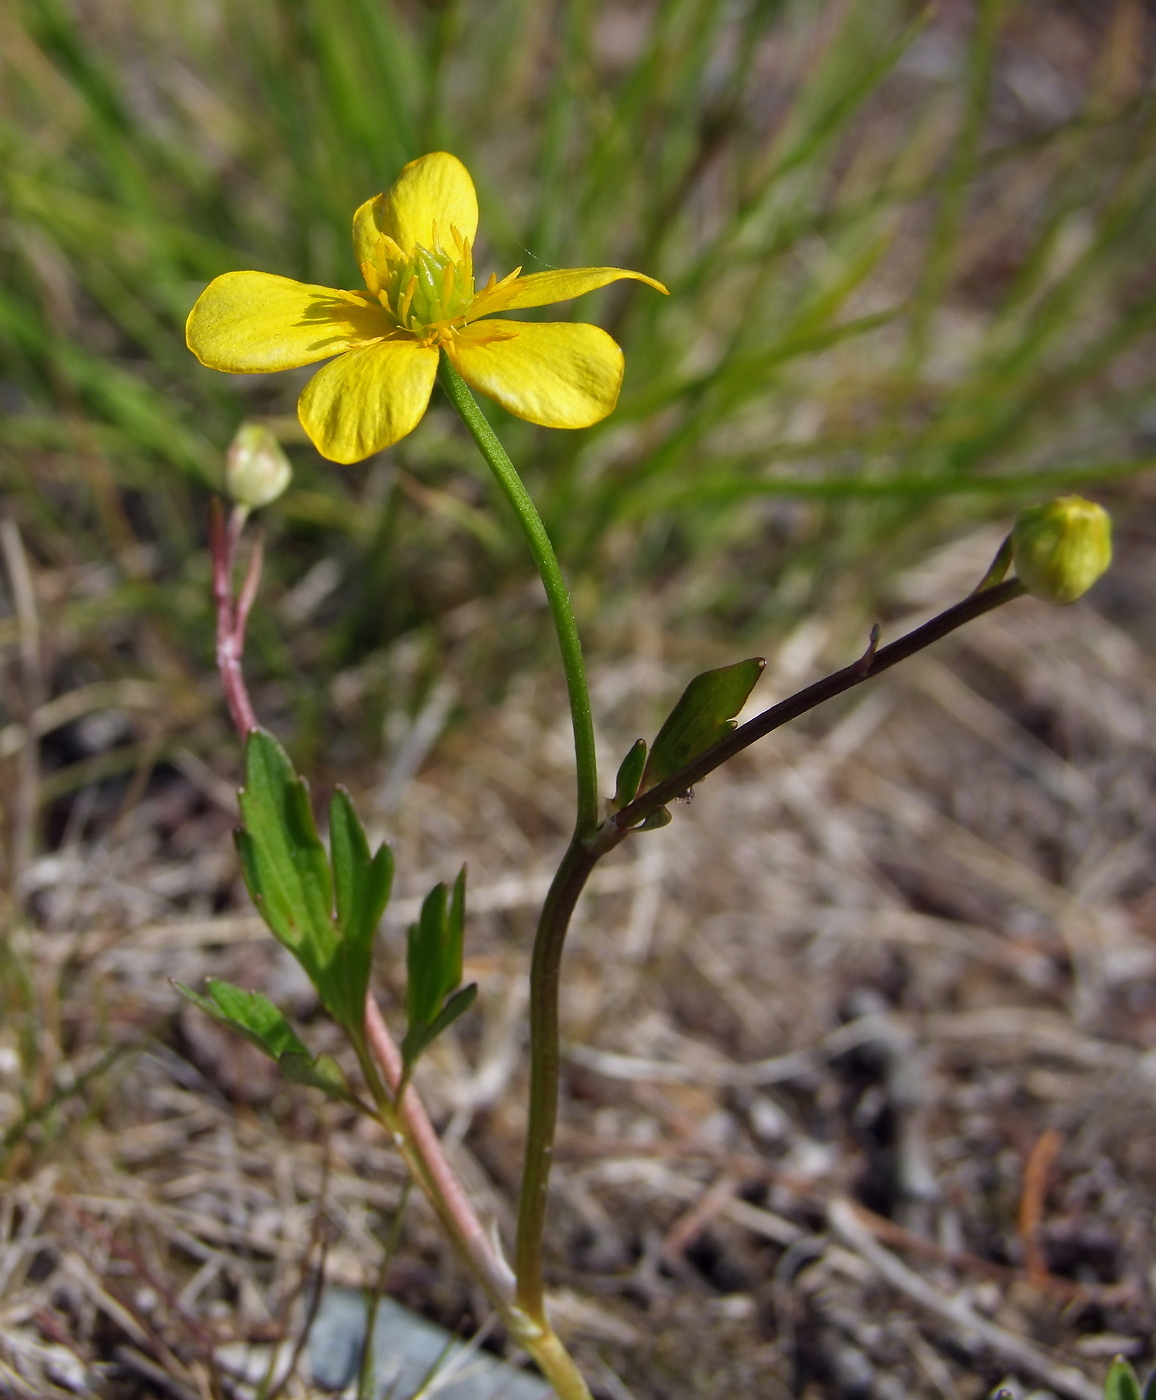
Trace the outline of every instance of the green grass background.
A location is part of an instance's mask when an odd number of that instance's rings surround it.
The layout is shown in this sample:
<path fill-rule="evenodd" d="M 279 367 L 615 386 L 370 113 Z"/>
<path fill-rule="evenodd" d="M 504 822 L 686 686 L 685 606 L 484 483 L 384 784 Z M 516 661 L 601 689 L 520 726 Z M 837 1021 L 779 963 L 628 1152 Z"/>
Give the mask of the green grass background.
<path fill-rule="evenodd" d="M 0 16 L 0 481 L 37 567 L 71 579 L 60 615 L 74 633 L 117 624 L 88 660 L 100 675 L 212 662 L 203 522 L 226 442 L 245 415 L 271 420 L 294 456 L 295 487 L 269 514 L 270 572 L 249 666 L 281 683 L 296 724 L 321 746 L 332 678 L 417 638 L 427 678 L 436 672 L 446 618 L 471 598 L 517 596 L 530 576 L 520 539 L 464 436 L 437 406 L 417 432 L 382 459 L 348 469 L 321 462 L 296 427 L 293 405 L 306 373 L 232 378 L 199 368 L 183 344 L 183 318 L 205 282 L 225 270 L 252 267 L 331 285 L 359 286 L 349 241 L 350 213 L 416 155 L 445 146 L 468 163 L 482 206 L 479 272 L 615 263 L 664 279 L 668 300 L 629 282 L 542 315 L 598 320 L 623 343 L 629 369 L 619 411 L 592 431 L 553 434 L 492 412 L 551 529 L 587 621 L 644 592 L 670 626 L 768 639 L 805 610 L 866 590 L 948 532 L 1061 487 L 1107 488 L 1149 464 L 1156 421 L 1151 348 L 1156 309 L 1156 146 L 1143 6 L 1131 0 L 1082 6 L 989 0 L 924 7 L 895 0 L 448 0 L 441 4 L 377 0 L 10 0 Z M 331 595 L 296 634 L 276 621 L 270 605 L 321 559 L 334 561 Z M 86 568 L 113 574 L 86 598 L 72 586 Z"/>

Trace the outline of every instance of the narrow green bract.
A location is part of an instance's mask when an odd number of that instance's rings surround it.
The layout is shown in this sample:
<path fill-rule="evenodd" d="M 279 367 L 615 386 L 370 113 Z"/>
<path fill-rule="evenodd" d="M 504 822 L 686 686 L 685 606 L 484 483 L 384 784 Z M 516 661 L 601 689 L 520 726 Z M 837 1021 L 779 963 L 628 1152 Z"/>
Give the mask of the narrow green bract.
<path fill-rule="evenodd" d="M 647 745 L 645 739 L 638 739 L 621 762 L 617 775 L 613 806 L 619 809 L 627 805 L 637 794 L 646 764 L 647 756 Z"/>
<path fill-rule="evenodd" d="M 337 788 L 329 808 L 331 857 L 336 899 L 336 917 L 339 939 L 332 963 L 330 983 L 346 1008 L 347 1024 L 362 1025 L 372 959 L 373 940 L 391 893 L 394 862 L 390 848 L 383 844 L 371 858 L 366 835 L 346 790 Z"/>

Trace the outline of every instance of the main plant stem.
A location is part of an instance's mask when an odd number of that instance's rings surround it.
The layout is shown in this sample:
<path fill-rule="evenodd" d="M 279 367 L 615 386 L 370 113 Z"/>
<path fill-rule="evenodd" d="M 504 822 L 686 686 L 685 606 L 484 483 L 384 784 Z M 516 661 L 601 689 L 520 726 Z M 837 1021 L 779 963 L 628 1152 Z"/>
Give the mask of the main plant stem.
<path fill-rule="evenodd" d="M 561 959 L 575 905 L 599 859 L 620 844 L 643 819 L 759 738 L 836 695 L 871 678 L 968 621 L 1024 593 L 1016 580 L 977 589 L 976 593 L 888 647 L 877 649 L 878 629 L 860 660 L 774 707 L 695 758 L 685 768 L 600 822 L 600 804 L 591 710 L 579 636 L 556 555 L 539 514 L 512 463 L 466 385 L 443 354 L 439 380 L 518 516 L 545 588 L 561 650 L 569 694 L 577 765 L 578 813 L 575 832 L 547 894 L 537 926 L 530 975 L 530 1081 L 526 1145 L 519 1208 L 515 1261 L 517 1311 L 553 1345 L 530 1348 L 561 1397 L 589 1395 L 582 1378 L 573 1370 L 573 1390 L 560 1388 L 549 1364 L 574 1365 L 551 1330 L 545 1308 L 542 1247 L 556 1124 L 560 1071 L 559 996 Z"/>
<path fill-rule="evenodd" d="M 561 958 L 573 911 L 592 870 L 600 856 L 576 835 L 567 849 L 544 902 L 536 931 L 530 975 L 530 1077 L 527 1130 L 519 1205 L 515 1260 L 518 1304 L 535 1320 L 545 1321 L 542 1252 L 548 1191 L 556 1130 L 560 1060 L 559 1001 Z"/>

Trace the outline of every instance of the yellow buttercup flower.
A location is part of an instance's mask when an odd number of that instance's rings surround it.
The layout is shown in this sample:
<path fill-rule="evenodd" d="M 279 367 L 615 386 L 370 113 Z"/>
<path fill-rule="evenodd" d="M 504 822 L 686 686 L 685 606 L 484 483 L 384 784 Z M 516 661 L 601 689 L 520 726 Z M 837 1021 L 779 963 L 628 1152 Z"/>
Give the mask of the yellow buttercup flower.
<path fill-rule="evenodd" d="M 256 271 L 231 272 L 215 279 L 198 298 L 186 325 L 187 344 L 203 365 L 231 373 L 275 371 L 338 357 L 313 377 L 298 401 L 300 421 L 319 451 L 330 460 L 350 464 L 393 444 L 414 429 L 428 406 L 442 349 L 464 380 L 517 416 L 548 427 L 577 429 L 599 422 L 615 408 L 623 373 L 623 352 L 607 333 L 590 324 L 529 322 L 497 318 L 496 313 L 569 299 L 624 278 L 643 281 L 666 294 L 664 285 L 639 273 L 608 267 L 549 271 L 522 276 L 520 269 L 475 291 L 472 252 L 478 218 L 475 190 L 467 170 L 455 156 L 438 151 L 407 164 L 389 192 L 367 201 L 353 215 L 353 243 L 368 291 L 335 290 Z"/>

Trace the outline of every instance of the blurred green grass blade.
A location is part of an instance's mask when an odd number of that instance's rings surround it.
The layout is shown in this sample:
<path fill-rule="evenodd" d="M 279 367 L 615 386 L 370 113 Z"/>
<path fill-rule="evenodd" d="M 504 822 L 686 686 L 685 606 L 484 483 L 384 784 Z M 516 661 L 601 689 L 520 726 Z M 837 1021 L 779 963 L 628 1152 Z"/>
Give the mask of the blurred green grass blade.
<path fill-rule="evenodd" d="M 758 154 L 745 174 L 745 186 L 732 219 L 723 225 L 715 239 L 688 269 L 670 285 L 674 295 L 697 292 L 712 273 L 737 255 L 762 256 L 765 235 L 756 228 L 760 220 L 767 224 L 773 202 L 787 176 L 810 169 L 818 179 L 828 173 L 820 160 L 847 131 L 857 112 L 877 90 L 924 27 L 923 18 L 903 27 L 898 21 L 899 7 L 889 3 L 883 6 L 864 0 L 856 0 L 808 77 L 783 128 L 768 152 Z M 786 211 L 776 208 L 773 218 L 777 224 Z M 803 184 L 796 199 L 806 190 Z"/>
<path fill-rule="evenodd" d="M 638 501 L 634 508 L 640 517 L 664 510 L 693 511 L 705 507 L 764 498 L 831 500 L 887 498 L 921 500 L 969 496 L 1001 498 L 1008 496 L 1043 494 L 1073 487 L 1092 488 L 1123 481 L 1156 467 L 1156 455 L 1126 461 L 1057 466 L 1051 469 L 995 475 L 960 475 L 947 484 L 938 478 L 918 475 L 898 475 L 887 478 L 831 475 L 806 478 L 778 476 L 732 476 L 713 471 L 701 481 L 654 492 L 650 498 Z"/>
<path fill-rule="evenodd" d="M 907 353 L 908 372 L 914 375 L 926 360 L 932 318 L 942 301 L 952 270 L 954 255 L 980 149 L 980 144 L 988 111 L 998 36 L 1008 0 L 977 0 L 965 68 L 965 87 L 961 119 L 937 208 L 909 330 Z"/>
<path fill-rule="evenodd" d="M 494 522 L 493 499 L 435 408 L 417 432 L 377 461 L 339 471 L 320 460 L 294 424 L 302 373 L 232 378 L 200 369 L 182 345 L 186 310 L 210 276 L 246 266 L 335 285 L 358 285 L 348 234 L 352 210 L 434 140 L 468 159 L 482 198 L 479 268 L 611 262 L 663 277 L 670 299 L 627 284 L 540 314 L 598 321 L 622 343 L 628 368 L 618 412 L 589 431 L 552 434 L 488 408 L 549 521 L 584 608 L 655 580 L 713 619 L 776 617 L 810 605 L 834 572 L 894 557 L 997 507 L 1005 494 L 1123 479 L 1147 463 L 1153 318 L 1149 271 L 1156 204 L 1156 99 L 1141 87 L 1108 93 L 1092 77 L 1099 31 L 1069 15 L 1088 48 L 1077 63 L 1055 60 L 1032 13 L 985 0 L 969 30 L 897 0 L 659 0 L 645 8 L 591 0 L 451 0 L 210 0 L 160 11 L 145 0 L 14 0 L 0 61 L 0 367 L 0 471 L 35 553 L 80 568 L 138 540 L 157 549 L 169 588 L 114 586 L 111 602 L 73 600 L 65 612 L 99 631 L 146 613 L 211 666 L 200 496 L 240 418 L 256 414 L 290 436 L 295 486 L 269 514 L 268 570 L 248 656 L 255 685 L 278 679 L 305 751 L 356 742 L 333 722 L 336 672 L 364 677 L 365 743 L 396 702 L 392 647 L 406 633 L 424 686 L 450 643 L 442 620 L 470 600 L 516 597 L 526 577 L 521 556 Z M 277 601 L 323 557 L 335 561 L 342 583 L 309 621 L 286 629 Z M 1015 67 L 1026 60 L 1051 78 L 1067 105 L 1036 108 Z M 754 587 L 745 564 L 754 550 L 765 569 Z M 520 632 L 501 665 L 530 653 Z M 778 507 L 776 496 L 811 501 L 806 511 Z"/>
<path fill-rule="evenodd" d="M 43 326 L 10 294 L 0 287 L 0 344 L 62 374 L 80 398 L 91 410 L 125 432 L 138 443 L 172 465 L 205 481 L 211 480 L 215 466 L 203 443 L 176 419 L 164 397 L 134 375 L 81 350 L 65 338 L 56 335 Z"/>
<path fill-rule="evenodd" d="M 582 119 L 584 78 L 590 67 L 591 26 L 594 9 L 593 0 L 563 0 L 554 23 L 561 36 L 560 55 L 542 116 L 542 134 L 535 164 L 534 212 L 527 225 L 527 251 L 534 262 L 530 270 L 552 266 L 560 255 L 566 219 L 565 211 L 574 194 L 565 187 L 569 150 L 575 129 Z"/>

